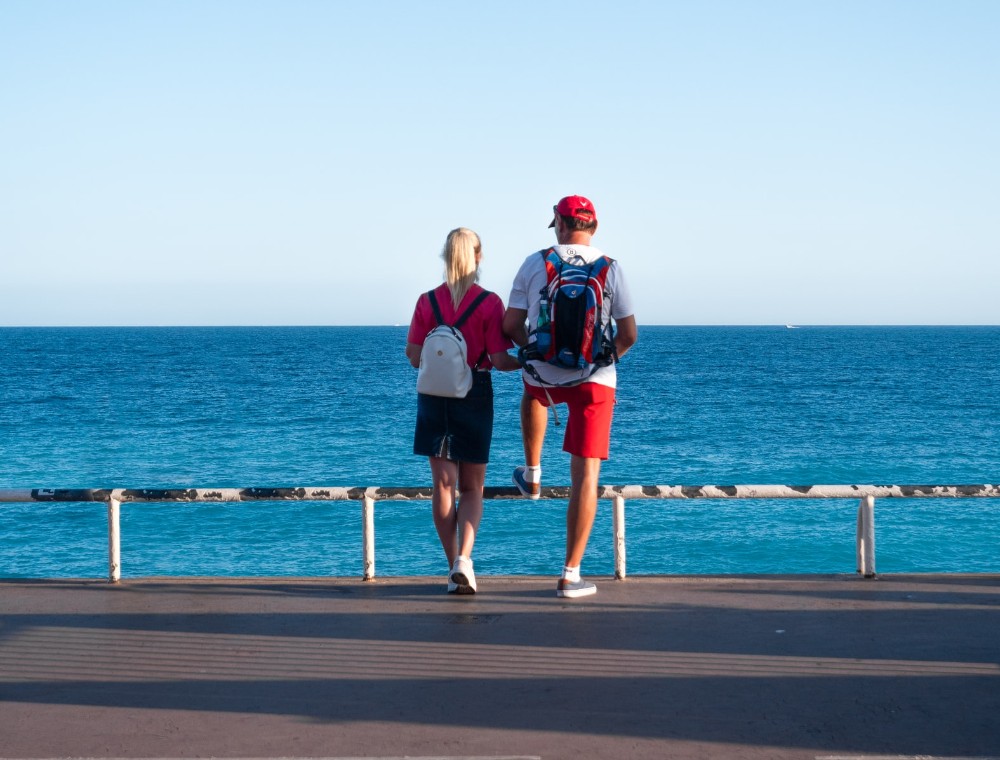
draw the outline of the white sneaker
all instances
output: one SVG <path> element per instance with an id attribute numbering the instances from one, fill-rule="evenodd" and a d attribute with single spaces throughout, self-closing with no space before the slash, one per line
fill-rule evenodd
<path id="1" fill-rule="evenodd" d="M 451 582 L 457 585 L 457 594 L 476 594 L 477 587 L 471 559 L 459 556 L 454 562 L 450 578 Z"/>
<path id="2" fill-rule="evenodd" d="M 458 588 L 457 584 L 451 581 L 451 577 L 449 572 L 447 583 L 447 594 L 453 594 L 457 593 Z"/>
<path id="3" fill-rule="evenodd" d="M 562 578 L 558 581 L 557 588 L 557 596 L 561 598 L 579 598 L 595 594 L 597 590 L 596 585 L 587 581 L 581 579 L 575 582 Z"/>

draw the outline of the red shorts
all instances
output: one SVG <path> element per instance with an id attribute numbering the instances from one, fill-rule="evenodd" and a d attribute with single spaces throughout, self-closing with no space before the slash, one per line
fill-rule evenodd
<path id="1" fill-rule="evenodd" d="M 573 455 L 608 460 L 612 417 L 615 403 L 615 389 L 601 384 L 587 382 L 575 386 L 543 388 L 525 383 L 526 392 L 546 407 L 550 406 L 546 390 L 555 404 L 566 403 L 569 409 L 569 416 L 564 435 L 563 450 Z"/>

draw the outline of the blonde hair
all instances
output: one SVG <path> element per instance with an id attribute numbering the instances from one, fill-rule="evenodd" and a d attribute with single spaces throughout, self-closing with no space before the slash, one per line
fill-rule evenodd
<path id="1" fill-rule="evenodd" d="M 479 273 L 476 255 L 481 252 L 481 244 L 479 236 L 472 230 L 460 227 L 453 230 L 448 234 L 442 253 L 445 264 L 445 278 L 452 296 L 453 306 L 457 308 L 472 285 L 478 281 Z"/>

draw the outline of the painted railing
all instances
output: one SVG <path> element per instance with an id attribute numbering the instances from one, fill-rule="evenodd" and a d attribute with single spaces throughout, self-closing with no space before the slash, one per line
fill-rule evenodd
<path id="1" fill-rule="evenodd" d="M 117 583 L 121 578 L 120 508 L 123 503 L 304 501 L 358 501 L 362 506 L 363 580 L 373 580 L 375 576 L 375 549 L 374 510 L 376 501 L 403 500 L 431 501 L 433 491 L 428 487 L 292 487 L 282 488 L 100 489 L 0 489 L 0 503 L 61 502 L 103 502 L 108 506 L 108 582 Z M 876 498 L 915 498 L 1000 497 L 1000 485 L 769 485 L 641 486 L 599 486 L 597 498 L 613 502 L 614 577 L 622 581 L 626 575 L 625 501 L 639 499 L 858 499 L 856 538 L 857 573 L 866 578 L 875 578 L 875 526 L 874 507 Z M 514 487 L 486 487 L 483 498 L 519 500 L 524 498 Z M 557 486 L 541 488 L 542 499 L 568 499 L 570 488 Z"/>

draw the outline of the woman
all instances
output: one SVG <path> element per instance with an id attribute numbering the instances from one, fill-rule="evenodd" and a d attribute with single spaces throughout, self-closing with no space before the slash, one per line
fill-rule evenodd
<path id="1" fill-rule="evenodd" d="M 477 588 L 471 555 L 483 508 L 483 489 L 493 428 L 493 396 L 490 368 L 511 372 L 520 368 L 516 359 L 506 352 L 513 345 L 502 333 L 503 303 L 496 294 L 490 293 L 472 311 L 460 328 L 467 345 L 468 362 L 473 371 L 473 386 L 465 398 L 448 398 L 418 393 L 414 454 L 428 457 L 433 480 L 432 506 L 434 522 L 449 564 L 448 593 L 474 594 Z M 477 284 L 482 253 L 479 236 L 469 229 L 459 228 L 449 232 L 443 251 L 446 281 L 433 290 L 443 321 L 452 325 L 485 290 Z M 419 367 L 421 349 L 426 335 L 437 323 L 429 295 L 425 293 L 418 299 L 407 337 L 406 355 L 413 367 Z M 454 500 L 457 487 L 458 503 Z"/>

